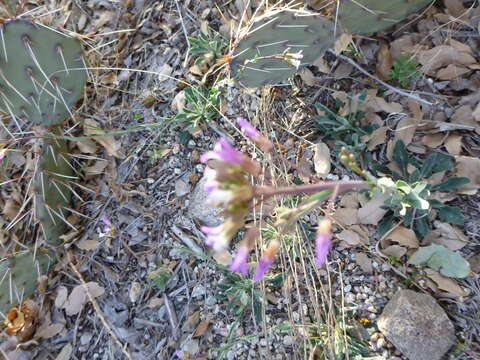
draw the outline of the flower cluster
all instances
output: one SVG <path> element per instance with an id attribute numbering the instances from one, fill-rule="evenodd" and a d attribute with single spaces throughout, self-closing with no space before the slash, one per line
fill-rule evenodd
<path id="1" fill-rule="evenodd" d="M 275 193 L 271 188 L 256 187 L 251 185 L 249 176 L 257 177 L 260 172 L 260 165 L 255 161 L 237 150 L 225 139 L 220 139 L 215 145 L 213 150 L 207 152 L 201 157 L 201 161 L 208 164 L 205 174 L 206 180 L 204 189 L 208 195 L 207 201 L 212 205 L 223 208 L 227 219 L 220 226 L 212 227 L 203 226 L 202 231 L 207 235 L 206 244 L 216 251 L 221 251 L 228 248 L 231 240 L 238 231 L 244 224 L 244 220 L 251 206 L 253 199 L 257 197 L 268 197 Z M 248 263 L 249 255 L 255 245 L 255 241 L 260 235 L 260 230 L 256 228 L 250 228 L 239 245 L 234 258 L 230 266 L 230 270 L 235 271 L 247 276 L 249 272 Z M 330 247 L 331 239 L 331 224 L 329 220 L 323 220 L 319 225 L 316 243 L 316 261 L 319 266 L 324 265 Z M 272 264 L 281 244 L 277 239 L 273 239 L 269 243 L 258 262 L 253 278 L 256 282 L 262 278 Z M 239 118 L 237 121 L 244 133 L 248 136 L 265 152 L 271 151 L 273 147 L 272 143 L 261 135 L 259 131 L 243 118 Z M 289 189 L 284 188 L 277 193 L 288 193 Z"/>

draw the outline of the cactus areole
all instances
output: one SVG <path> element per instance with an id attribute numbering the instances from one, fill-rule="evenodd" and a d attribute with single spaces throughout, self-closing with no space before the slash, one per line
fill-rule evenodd
<path id="1" fill-rule="evenodd" d="M 231 66 L 234 78 L 247 87 L 256 87 L 264 85 L 273 85 L 283 83 L 297 71 L 298 66 L 312 63 L 334 44 L 334 24 L 324 17 L 307 13 L 284 10 L 271 14 L 267 14 L 253 24 L 249 30 L 239 42 L 235 50 Z"/>
<path id="2" fill-rule="evenodd" d="M 82 48 L 78 40 L 42 25 L 21 19 L 14 19 L 0 25 L 0 111 L 9 115 L 19 127 L 26 122 L 48 126 L 56 125 L 72 115 L 71 108 L 82 96 L 83 91 L 87 76 L 86 67 L 81 52 Z"/>

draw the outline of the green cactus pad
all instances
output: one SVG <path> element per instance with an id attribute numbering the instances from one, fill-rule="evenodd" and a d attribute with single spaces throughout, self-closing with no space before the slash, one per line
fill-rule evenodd
<path id="1" fill-rule="evenodd" d="M 431 0 L 339 0 L 338 20 L 350 33 L 365 34 L 372 34 L 376 32 L 387 28 L 405 19 L 409 15 L 420 10 L 433 1 Z"/>
<path id="2" fill-rule="evenodd" d="M 246 36 L 240 40 L 234 52 L 231 66 L 233 77 L 247 87 L 256 87 L 271 84 L 281 84 L 296 72 L 297 68 L 288 63 L 280 57 L 288 49 L 288 53 L 297 53 L 301 50 L 303 57 L 300 63 L 305 64 L 313 62 L 334 44 L 334 24 L 322 16 L 301 12 L 284 10 L 273 14 L 268 14 L 262 17 L 259 21 L 255 22 Z M 259 59 L 265 57 L 275 57 L 277 58 Z"/>
<path id="3" fill-rule="evenodd" d="M 70 109 L 81 98 L 87 77 L 84 60 L 81 54 L 81 46 L 78 40 L 41 25 L 21 19 L 6 21 L 0 28 L 0 111 L 10 115 L 19 124 L 24 121 L 48 126 L 58 124 L 70 116 Z"/>
<path id="4" fill-rule="evenodd" d="M 31 295 L 35 290 L 38 277 L 47 273 L 50 266 L 53 262 L 52 254 L 45 253 L 41 250 L 37 250 L 35 254 L 30 251 L 18 253 L 14 256 L 5 259 L 0 262 L 0 312 L 6 314 L 11 307 L 16 306 L 27 296 Z"/>
<path id="5" fill-rule="evenodd" d="M 69 164 L 67 156 L 68 150 L 66 141 L 51 138 L 45 139 L 37 170 L 34 181 L 34 186 L 36 194 L 35 201 L 36 218 L 40 223 L 43 230 L 45 242 L 51 246 L 58 246 L 62 244 L 62 240 L 59 237 L 64 234 L 69 227 L 67 223 L 68 210 L 64 209 L 71 207 L 71 187 L 66 185 L 73 177 L 73 171 Z"/>

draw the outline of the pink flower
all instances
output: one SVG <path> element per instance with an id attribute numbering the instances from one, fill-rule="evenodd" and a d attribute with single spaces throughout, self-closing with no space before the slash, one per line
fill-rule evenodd
<path id="1" fill-rule="evenodd" d="M 332 236 L 331 231 L 332 226 L 331 221 L 327 219 L 323 219 L 319 224 L 317 232 L 316 243 L 316 263 L 319 267 L 326 263 L 327 256 L 331 246 L 331 240 Z"/>
<path id="2" fill-rule="evenodd" d="M 253 279 L 254 281 L 258 281 L 262 279 L 266 272 L 271 266 L 273 263 L 275 256 L 278 251 L 280 244 L 277 240 L 272 240 L 257 264 L 256 270 Z"/>
<path id="3" fill-rule="evenodd" d="M 209 151 L 201 156 L 200 160 L 205 163 L 209 160 L 213 159 L 218 160 L 232 164 L 240 166 L 244 163 L 244 155 L 240 152 L 235 149 L 226 139 L 221 138 L 215 145 L 213 151 Z"/>
<path id="4" fill-rule="evenodd" d="M 245 133 L 248 136 L 253 139 L 255 139 L 261 135 L 259 131 L 244 118 L 243 117 L 239 117 L 238 119 L 237 117 L 237 122 Z"/>
<path id="5" fill-rule="evenodd" d="M 273 145 L 266 137 L 262 136 L 260 132 L 243 117 L 237 118 L 237 122 L 248 137 L 249 136 L 263 151 L 267 152 L 272 151 Z"/>
<path id="6" fill-rule="evenodd" d="M 237 221 L 235 218 L 231 217 L 221 224 L 219 226 L 213 227 L 202 226 L 201 229 L 207 236 L 206 243 L 208 246 L 212 247 L 214 251 L 221 251 L 227 249 L 231 240 L 238 230 L 244 223 L 241 221 Z"/>
<path id="7" fill-rule="evenodd" d="M 248 258 L 250 250 L 246 247 L 240 246 L 229 268 L 230 270 L 235 272 L 239 272 L 245 276 L 248 276 Z"/>
<path id="8" fill-rule="evenodd" d="M 0 161 L 4 159 L 5 155 L 6 155 L 7 149 L 1 149 L 0 152 Z"/>
<path id="9" fill-rule="evenodd" d="M 255 239 L 260 236 L 260 230 L 255 227 L 249 229 L 245 235 L 244 238 L 240 244 L 237 252 L 230 266 L 230 270 L 242 273 L 244 276 L 248 276 L 248 257 L 251 250 L 253 248 Z"/>

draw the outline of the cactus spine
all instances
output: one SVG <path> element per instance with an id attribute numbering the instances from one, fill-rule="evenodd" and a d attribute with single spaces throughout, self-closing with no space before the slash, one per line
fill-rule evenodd
<path id="1" fill-rule="evenodd" d="M 248 33 L 240 40 L 234 52 L 231 64 L 234 78 L 247 87 L 255 87 L 270 84 L 278 84 L 283 82 L 297 71 L 297 67 L 286 61 L 288 57 L 287 53 L 299 53 L 303 56 L 301 63 L 311 63 L 321 55 L 333 44 L 334 38 L 333 33 L 334 28 L 332 23 L 324 17 L 308 13 L 286 10 L 264 15 L 261 19 L 255 22 Z"/>
<path id="2" fill-rule="evenodd" d="M 61 123 L 67 118 L 72 117 L 72 107 L 81 99 L 87 76 L 86 67 L 82 55 L 82 49 L 78 40 L 42 25 L 21 19 L 13 19 L 0 25 L 0 112 L 6 113 L 11 119 L 10 127 L 16 128 L 18 133 L 22 133 L 25 128 L 33 128 L 38 135 L 43 136 L 42 144 L 33 180 L 35 195 L 35 216 L 43 231 L 45 244 L 55 247 L 61 245 L 60 237 L 69 226 L 67 218 L 72 193 L 68 184 L 72 180 L 73 170 L 68 160 L 68 147 L 66 142 L 51 135 L 59 135 Z M 0 311 L 5 312 L 7 307 L 17 303 L 20 298 L 31 294 L 35 289 L 36 280 L 40 274 L 45 274 L 53 257 L 36 250 L 36 256 L 31 252 L 16 254 L 0 264 L 0 277 L 6 274 L 0 284 Z"/>

